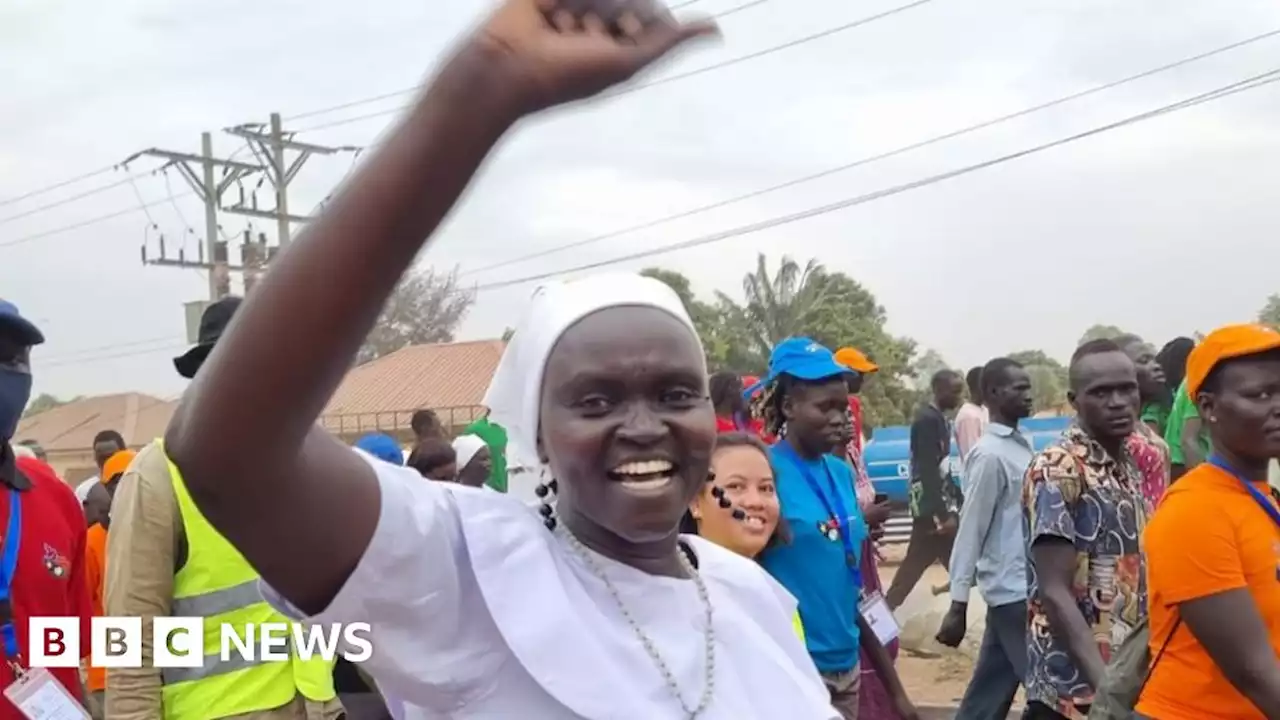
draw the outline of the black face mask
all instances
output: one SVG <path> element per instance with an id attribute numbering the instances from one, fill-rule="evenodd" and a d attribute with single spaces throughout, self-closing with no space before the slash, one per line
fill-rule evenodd
<path id="1" fill-rule="evenodd" d="M 21 416 L 29 400 L 32 388 L 32 376 L 28 373 L 6 368 L 0 368 L 0 440 L 7 441 L 11 440 L 16 431 Z"/>

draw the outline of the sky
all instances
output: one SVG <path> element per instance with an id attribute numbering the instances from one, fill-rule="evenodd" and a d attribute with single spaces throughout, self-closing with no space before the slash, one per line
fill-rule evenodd
<path id="1" fill-rule="evenodd" d="M 964 167 L 1098 127 L 1280 67 L 1280 36 L 992 127 L 675 221 L 493 269 L 484 268 L 786 183 L 1280 28 L 1280 7 L 1268 0 L 934 0 L 895 15 L 748 60 L 528 119 L 512 130 L 418 262 L 443 270 L 458 269 L 478 295 L 458 339 L 494 338 L 515 321 L 536 282 L 488 289 L 484 285 L 564 270 L 800 212 Z M 413 92 L 326 113 L 314 111 L 415 88 L 491 5 L 487 0 L 340 2 L 332 0 L 194 3 L 136 0 L 90 5 L 62 0 L 15 0 L 0 5 L 0 76 L 7 78 L 0 122 L 0 293 L 38 322 L 49 339 L 32 356 L 37 390 L 61 396 L 133 391 L 172 397 L 184 388 L 170 361 L 185 346 L 184 303 L 207 298 L 207 281 L 200 271 L 142 265 L 140 247 L 195 250 L 203 236 L 203 208 L 173 171 L 121 182 L 129 173 L 112 171 L 16 202 L 19 196 L 113 164 L 149 146 L 198 154 L 201 131 L 213 131 L 216 155 L 252 159 L 223 128 L 282 114 L 299 141 L 368 147 L 387 131 Z M 1270 235 L 1280 223 L 1279 82 L 870 202 L 689 249 L 611 266 L 622 271 L 657 265 L 683 272 L 702 297 L 719 290 L 736 297 L 758 254 L 818 261 L 865 284 L 887 310 L 890 328 L 963 368 L 1017 349 L 1038 348 L 1065 360 L 1083 330 L 1096 323 L 1114 324 L 1156 342 L 1253 317 L 1279 285 L 1280 245 Z M 679 13 L 717 13 L 750 4 L 722 19 L 723 40 L 691 49 L 637 80 L 642 85 L 766 50 L 906 4 L 907 0 L 700 0 Z M 351 153 L 311 158 L 290 189 L 290 207 L 302 212 L 318 203 L 352 170 Z M 273 223 L 222 214 L 226 234 L 274 231 Z M 140 198 L 154 207 L 64 229 L 140 205 Z M 148 173 L 161 163 L 139 159 L 129 170 Z"/>

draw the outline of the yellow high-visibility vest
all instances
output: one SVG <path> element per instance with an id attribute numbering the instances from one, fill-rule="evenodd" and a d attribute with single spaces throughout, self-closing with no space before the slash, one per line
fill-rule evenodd
<path id="1" fill-rule="evenodd" d="M 234 649 L 226 662 L 220 657 L 222 623 L 238 624 L 242 640 L 247 638 L 244 624 L 287 623 L 291 621 L 273 609 L 264 599 L 258 587 L 258 575 L 237 550 L 214 529 L 192 501 L 178 469 L 166 456 L 187 542 L 187 560 L 175 575 L 171 616 L 204 617 L 204 662 L 201 668 L 163 668 L 162 704 L 164 720 L 206 720 L 277 708 L 293 700 L 297 692 L 315 702 L 326 702 L 336 697 L 333 681 L 333 662 L 315 657 L 304 661 L 291 652 L 290 661 L 246 661 Z"/>

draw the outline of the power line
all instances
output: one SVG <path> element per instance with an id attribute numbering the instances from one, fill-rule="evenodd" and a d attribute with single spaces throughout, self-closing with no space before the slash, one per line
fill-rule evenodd
<path id="1" fill-rule="evenodd" d="M 112 171 L 116 169 L 116 165 L 110 165 L 57 183 L 36 189 L 15 197 L 2 200 L 0 200 L 0 206 L 4 206 L 20 202 L 27 199 L 63 188 L 68 186 Z"/>
<path id="2" fill-rule="evenodd" d="M 662 77 L 640 84 L 624 86 L 603 93 L 597 97 L 606 98 L 627 94 L 697 76 L 769 55 L 872 23 L 930 3 L 935 0 L 915 0 L 906 4 L 780 44 L 685 72 Z M 394 108 L 377 111 L 353 117 L 300 128 L 297 132 L 307 132 L 350 124 L 407 110 L 412 105 L 402 105 Z M 318 115 L 339 109 L 345 109 L 419 91 L 421 86 L 399 91 L 310 113 L 306 116 Z M 760 4 L 767 0 L 753 0 L 717 14 L 717 18 L 727 16 Z M 305 116 L 292 116 L 291 120 Z"/>
<path id="3" fill-rule="evenodd" d="M 584 239 L 486 265 L 460 273 L 460 278 L 540 258 L 612 239 L 690 217 L 877 162 L 984 129 L 1162 73 L 1257 42 L 1280 35 L 1280 28 L 1110 82 L 1073 93 L 969 126 L 902 146 L 891 150 L 743 194 Z"/>
<path id="4" fill-rule="evenodd" d="M 479 285 L 467 291 L 489 290 L 529 283 L 561 275 L 683 250 L 765 230 L 874 201 L 958 177 L 1146 120 L 1280 81 L 1280 67 L 1195 96 L 1057 140 L 943 173 L 788 215 L 777 217 L 677 243 L 606 260 L 520 278 Z M 163 347 L 80 358 L 70 358 L 50 363 L 40 363 L 40 367 L 52 367 L 151 354 L 185 348 L 186 344 L 181 343 Z M 169 338 L 155 338 L 121 345 L 85 349 L 72 354 L 163 342 Z"/>
<path id="5" fill-rule="evenodd" d="M 89 190 L 12 215 L 0 219 L 0 225 L 22 218 L 37 214 L 44 211 L 65 205 L 121 186 L 145 175 L 143 172 Z"/>
<path id="6" fill-rule="evenodd" d="M 591 263 L 509 280 L 477 285 L 471 291 L 489 290 L 519 285 L 547 279 L 561 275 L 669 253 L 723 241 L 731 238 L 750 234 L 889 197 L 1032 155 L 1040 152 L 1166 114 L 1280 81 L 1280 67 L 1273 70 L 1149 111 L 1063 138 L 950 171 L 817 207 L 698 237 L 677 243 Z"/>
<path id="7" fill-rule="evenodd" d="M 382 94 L 287 116 L 283 120 L 290 122 L 307 118 L 314 117 L 395 98 L 407 94 L 419 91 L 423 86 L 419 85 Z M 718 19 L 763 4 L 772 0 L 750 0 L 742 4 L 735 6 L 713 16 Z M 673 12 L 695 4 L 703 0 L 689 0 L 672 6 L 668 10 Z M 323 126 L 315 126 L 306 130 L 313 130 Z M 366 117 L 376 117 L 380 114 L 374 114 Z M 393 110 L 384 113 L 397 112 Z M 355 118 L 348 121 L 355 122 Z"/>
<path id="8" fill-rule="evenodd" d="M 93 355 L 105 352 L 115 352 L 121 349 L 161 343 L 172 343 L 176 338 L 171 335 L 122 343 L 113 343 L 101 346 L 76 349 L 54 355 L 47 358 L 41 358 L 41 362 L 52 361 L 61 361 L 87 355 Z"/>
<path id="9" fill-rule="evenodd" d="M 125 352 L 113 353 L 81 358 L 77 358 L 50 362 L 42 362 L 37 364 L 36 371 L 49 368 L 82 365 L 94 362 L 146 355 L 151 355 L 163 352 L 176 352 L 189 346 L 185 343 L 176 343 L 166 346 Z"/>
<path id="10" fill-rule="evenodd" d="M 30 242 L 38 239 L 89 226 L 94 224 L 141 211 L 146 212 L 149 208 L 169 202 L 168 198 L 143 203 L 139 205 L 87 219 L 79 222 L 24 236 L 1 243 L 0 248 L 10 247 Z M 179 198 L 194 195 L 190 190 L 174 196 Z"/>

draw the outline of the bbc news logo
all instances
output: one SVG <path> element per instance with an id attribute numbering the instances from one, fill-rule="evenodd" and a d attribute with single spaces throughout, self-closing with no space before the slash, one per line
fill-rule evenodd
<path id="1" fill-rule="evenodd" d="M 372 656 L 371 629 L 367 623 L 321 625 L 283 622 L 279 623 L 245 624 L 223 623 L 220 628 L 219 661 L 226 662 L 234 658 L 252 663 L 290 660 L 293 655 L 303 660 L 317 658 L 332 661 L 339 657 L 353 663 L 365 662 Z M 89 663 L 100 668 L 142 668 L 143 623 L 140 617 L 92 617 L 89 641 Z M 79 618 L 46 616 L 29 618 L 29 663 L 31 667 L 62 668 L 78 667 L 84 655 Z M 152 666 L 159 668 L 201 668 L 206 664 L 204 619 L 199 617 L 154 617 L 152 627 L 154 641 Z"/>

